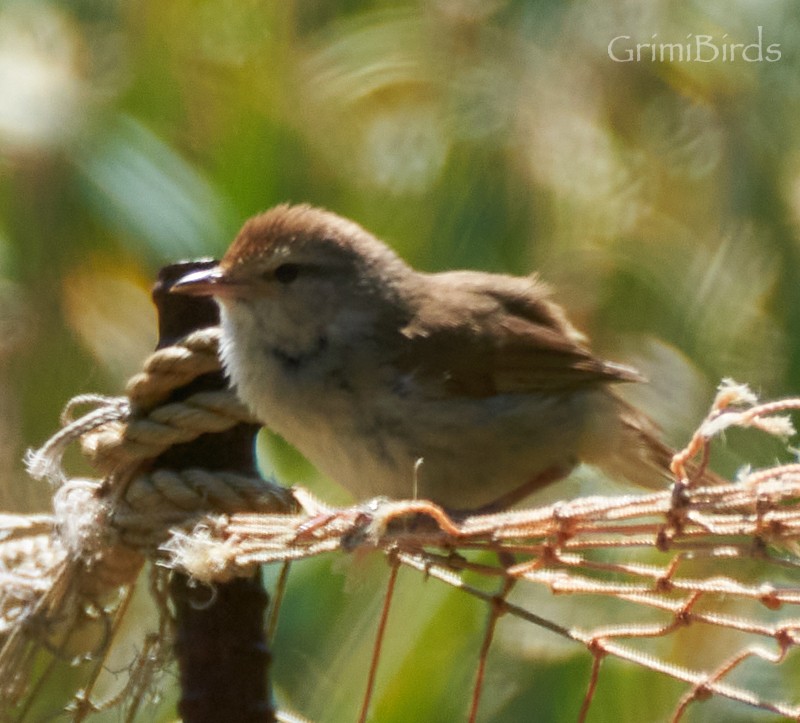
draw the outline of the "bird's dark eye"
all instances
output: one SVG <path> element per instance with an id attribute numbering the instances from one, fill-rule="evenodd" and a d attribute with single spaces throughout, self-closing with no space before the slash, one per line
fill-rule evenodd
<path id="1" fill-rule="evenodd" d="M 284 263 L 275 268 L 274 273 L 274 277 L 280 284 L 289 284 L 296 280 L 300 271 L 300 267 L 298 264 L 290 263 Z"/>

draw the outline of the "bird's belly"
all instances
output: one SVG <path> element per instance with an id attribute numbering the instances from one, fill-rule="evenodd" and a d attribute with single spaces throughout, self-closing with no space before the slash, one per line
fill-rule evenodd
<path id="1" fill-rule="evenodd" d="M 395 486 L 403 495 L 430 499 L 449 508 L 463 510 L 476 509 L 490 505 L 502 497 L 557 469 L 565 474 L 577 463 L 585 435 L 583 428 L 590 404 L 582 392 L 561 397 L 550 395 L 510 395 L 474 400 L 433 400 L 422 403 L 411 403 L 403 416 L 406 423 L 396 421 L 395 428 L 403 428 L 405 458 Z"/>
<path id="2" fill-rule="evenodd" d="M 256 411 L 267 425 L 299 449 L 316 467 L 346 488 L 359 500 L 377 496 L 430 499 L 451 509 L 477 509 L 530 482 L 539 475 L 556 467 L 568 471 L 577 461 L 590 405 L 586 392 L 574 392 L 568 395 L 511 395 L 475 400 L 405 399 L 388 392 L 366 398 L 350 389 L 327 383 L 314 390 L 305 385 L 292 390 L 287 387 Z"/>

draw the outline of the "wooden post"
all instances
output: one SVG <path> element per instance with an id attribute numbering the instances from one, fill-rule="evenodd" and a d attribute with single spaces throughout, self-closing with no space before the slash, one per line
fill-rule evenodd
<path id="1" fill-rule="evenodd" d="M 215 723 L 228 720 L 239 723 L 275 720 L 268 675 L 270 658 L 264 631 L 264 616 L 269 599 L 258 573 L 248 579 L 240 578 L 211 588 L 193 585 L 185 575 L 173 572 L 169 591 L 176 614 L 176 652 L 180 673 L 181 694 L 178 711 L 184 723 Z M 152 467 L 178 470 L 195 467 L 257 475 L 253 445 L 258 426 L 241 423 L 227 432 L 204 435 L 192 442 L 172 447 L 154 460 Z M 213 260 L 170 265 L 161 270 L 152 294 L 159 316 L 159 349 L 192 332 L 218 323 L 218 310 L 213 300 L 168 293 L 171 286 L 184 274 L 214 266 Z M 172 401 L 183 399 L 195 392 L 223 389 L 228 384 L 220 372 L 203 376 L 173 392 Z"/>

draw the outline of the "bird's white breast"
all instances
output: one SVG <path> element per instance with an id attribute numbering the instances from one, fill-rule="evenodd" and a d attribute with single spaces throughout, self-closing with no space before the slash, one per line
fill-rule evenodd
<path id="1" fill-rule="evenodd" d="M 381 405 L 376 397 L 383 396 L 381 392 L 364 395 L 363 386 L 348 379 L 349 372 L 335 346 L 324 349 L 319 359 L 303 358 L 303 349 L 294 352 L 302 362 L 296 369 L 279 357 L 255 327 L 258 320 L 252 315 L 223 307 L 221 315 L 223 334 L 221 353 L 224 366 L 242 400 L 250 407 L 261 422 L 292 444 L 320 470 L 344 486 L 357 498 L 367 498 L 380 494 L 407 498 L 413 494 L 413 471 L 404 472 L 409 453 L 402 434 L 386 436 L 374 413 Z"/>

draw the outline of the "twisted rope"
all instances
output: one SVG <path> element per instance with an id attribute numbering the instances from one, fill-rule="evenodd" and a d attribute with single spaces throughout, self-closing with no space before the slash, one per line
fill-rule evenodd
<path id="1" fill-rule="evenodd" d="M 161 469 L 137 476 L 132 480 L 121 503 L 114 512 L 113 524 L 123 542 L 137 548 L 154 549 L 164 542 L 173 528 L 186 528 L 209 513 L 229 515 L 242 512 L 267 513 L 291 509 L 294 498 L 289 490 L 259 478 L 227 472 L 212 472 L 202 469 L 189 469 L 178 471 Z"/>
<path id="2" fill-rule="evenodd" d="M 65 452 L 71 444 L 99 428 L 125 420 L 130 412 L 128 400 L 123 398 L 112 398 L 90 395 L 83 395 L 70 400 L 60 418 L 67 424 L 38 450 L 29 450 L 25 458 L 26 467 L 29 475 L 35 479 L 48 479 L 54 484 L 62 484 L 65 480 L 61 464 Z M 74 421 L 69 420 L 70 412 L 79 404 L 84 404 L 88 401 L 101 404 L 99 408 Z"/>
<path id="3" fill-rule="evenodd" d="M 37 450 L 26 454 L 27 469 L 33 478 L 46 479 L 58 487 L 53 499 L 54 515 L 23 517 L 0 515 L 0 655 L 0 693 L 14 700 L 24 692 L 26 677 L 19 672 L 31 664 L 35 640 L 48 640 L 57 628 L 80 625 L 81 611 L 88 605 L 102 610 L 139 576 L 145 552 L 153 554 L 175 528 L 189 529 L 207 515 L 277 512 L 292 507 L 292 493 L 271 482 L 243 475 L 194 469 L 178 471 L 147 469 L 147 463 L 174 445 L 189 442 L 206 433 L 218 433 L 255 420 L 231 390 L 197 393 L 180 402 L 170 402 L 173 391 L 204 375 L 221 370 L 218 358 L 219 328 L 196 331 L 172 346 L 154 352 L 128 384 L 126 397 L 107 397 L 93 394 L 76 396 L 67 404 L 61 416 L 62 428 Z M 99 479 L 70 478 L 63 468 L 64 453 L 75 442 L 99 475 Z M 90 405 L 90 410 L 74 419 L 76 409 Z"/>
<path id="4" fill-rule="evenodd" d="M 188 529 L 209 515 L 229 515 L 242 512 L 272 513 L 292 507 L 292 493 L 266 480 L 225 472 L 212 473 L 201 469 L 176 470 L 146 470 L 147 463 L 175 444 L 190 442 L 203 434 L 225 431 L 240 423 L 256 421 L 231 391 L 199 392 L 180 402 L 169 402 L 174 390 L 205 374 L 219 371 L 217 328 L 194 333 L 171 347 L 156 351 L 128 385 L 128 397 L 78 396 L 69 401 L 61 417 L 62 428 L 38 450 L 29 452 L 26 459 L 31 476 L 48 479 L 58 487 L 53 499 L 54 515 L 35 518 L 0 517 L 0 578 L 0 692 L 10 702 L 25 694 L 27 675 L 37 645 L 52 639 L 56 630 L 77 629 L 87 606 L 113 616 L 113 600 L 137 579 L 144 561 L 143 552 L 155 553 L 174 529 Z M 64 453 L 74 443 L 79 443 L 90 464 L 102 475 L 101 479 L 70 479 L 63 469 Z M 74 419 L 76 409 L 88 405 L 89 411 Z"/>
<path id="5" fill-rule="evenodd" d="M 164 401 L 174 389 L 184 386 L 201 375 L 218 371 L 220 367 L 218 355 L 220 332 L 219 327 L 211 327 L 193 332 L 171 346 L 156 351 L 145 361 L 142 371 L 131 378 L 126 386 L 126 394 L 133 408 L 138 411 L 150 409 Z"/>
<path id="6" fill-rule="evenodd" d="M 83 451 L 94 467 L 108 475 L 123 467 L 130 467 L 149 459 L 155 458 L 174 445 L 192 441 L 203 434 L 223 432 L 243 422 L 252 423 L 256 421 L 247 409 L 230 390 L 197 393 L 180 402 L 175 402 L 153 408 L 144 416 L 112 421 L 126 421 L 124 427 L 112 424 L 99 425 L 93 429 L 81 434 Z"/>

